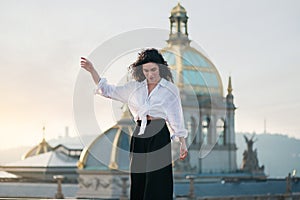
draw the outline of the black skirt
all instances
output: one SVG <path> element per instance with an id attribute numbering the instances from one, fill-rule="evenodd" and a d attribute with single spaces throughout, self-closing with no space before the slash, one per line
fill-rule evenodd
<path id="1" fill-rule="evenodd" d="M 173 195 L 173 182 L 172 165 L 171 148 L 170 133 L 166 124 L 165 120 L 161 119 L 156 120 L 148 120 L 144 134 L 138 135 L 140 129 L 141 121 L 137 121 L 137 125 L 131 139 L 130 150 L 130 167 L 131 177 L 130 200 L 171 200 Z"/>

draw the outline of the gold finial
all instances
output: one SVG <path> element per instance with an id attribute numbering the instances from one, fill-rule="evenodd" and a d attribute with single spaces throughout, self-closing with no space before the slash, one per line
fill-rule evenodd
<path id="1" fill-rule="evenodd" d="M 45 127 L 44 125 L 42 129 L 43 131 L 43 140 L 45 140 Z"/>
<path id="2" fill-rule="evenodd" d="M 228 94 L 232 94 L 233 88 L 232 90 L 231 76 L 229 76 L 228 89 L 227 88 Z"/>

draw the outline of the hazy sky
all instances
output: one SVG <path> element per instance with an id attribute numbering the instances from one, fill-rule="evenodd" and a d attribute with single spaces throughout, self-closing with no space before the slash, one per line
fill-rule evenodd
<path id="1" fill-rule="evenodd" d="M 96 0 L 92 1 L 30 0 L 23 1 L 1 0 L 0 5 L 0 93 L 1 102 L 0 107 L 0 148 L 14 147 L 20 145 L 32 145 L 38 143 L 42 137 L 42 127 L 46 125 L 46 139 L 55 138 L 64 134 L 65 126 L 69 126 L 70 135 L 78 135 L 73 117 L 73 96 L 76 79 L 80 72 L 79 61 L 80 56 L 87 56 L 100 45 L 114 36 L 128 31 L 150 27 L 164 29 L 169 29 L 169 18 L 171 9 L 178 3 L 174 0 L 165 1 L 155 0 L 148 1 L 136 0 L 120 1 L 112 0 L 108 1 Z M 221 76 L 225 90 L 227 86 L 228 76 L 232 75 L 233 92 L 237 108 L 236 113 L 236 131 L 244 131 L 262 133 L 264 129 L 264 118 L 267 123 L 267 131 L 271 133 L 280 133 L 295 137 L 300 138 L 300 125 L 299 121 L 300 105 L 300 86 L 299 82 L 300 66 L 300 23 L 300 0 L 199 0 L 195 1 L 185 0 L 180 3 L 186 8 L 189 17 L 188 26 L 189 38 L 201 46 L 218 69 Z M 119 67 L 126 70 L 127 64 Z M 102 125 L 107 128 L 112 122 Z M 106 115 L 95 110 L 100 115 Z M 91 85 L 93 80 L 89 79 Z"/>

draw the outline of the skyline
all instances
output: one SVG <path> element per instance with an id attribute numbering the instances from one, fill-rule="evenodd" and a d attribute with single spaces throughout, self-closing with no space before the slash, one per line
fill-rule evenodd
<path id="1" fill-rule="evenodd" d="M 1 65 L 1 99 L 0 130 L 1 138 L 6 138 L 0 142 L 0 149 L 25 145 L 34 145 L 40 142 L 43 133 L 42 128 L 46 127 L 45 136 L 49 139 L 64 135 L 65 126 L 69 126 L 69 134 L 73 136 L 77 135 L 76 126 L 73 117 L 73 97 L 76 80 L 80 71 L 79 61 L 81 56 L 89 56 L 99 45 L 115 36 L 129 31 L 151 27 L 168 30 L 170 11 L 176 5 L 177 1 L 161 2 L 157 0 L 149 2 L 136 0 L 127 2 L 107 1 L 72 1 L 72 5 L 66 1 L 36 1 L 30 0 L 25 2 L 13 1 L 1 1 L 0 13 L 1 29 L 0 33 Z M 300 94 L 296 94 L 300 87 L 297 83 L 300 63 L 299 51 L 300 37 L 300 29 L 298 25 L 300 2 L 296 0 L 278 1 L 266 0 L 262 2 L 257 0 L 248 1 L 229 0 L 225 3 L 220 0 L 212 1 L 180 1 L 181 5 L 187 9 L 189 38 L 201 46 L 204 51 L 217 68 L 221 76 L 225 96 L 227 92 L 228 76 L 232 77 L 234 101 L 237 108 L 235 116 L 235 124 L 236 132 L 252 132 L 263 133 L 265 120 L 267 132 L 285 134 L 291 137 L 300 138 L 300 126 L 298 122 L 298 114 L 300 110 Z M 119 59 L 113 64 L 123 64 L 122 69 L 126 70 L 129 63 L 134 61 L 135 57 Z M 99 110 L 102 106 L 96 105 L 97 120 L 100 124 L 106 116 L 100 114 Z M 104 130 L 114 123 L 111 118 L 106 124 L 101 124 Z M 95 97 L 96 104 L 101 104 L 101 97 Z M 93 81 L 87 75 L 90 86 Z"/>

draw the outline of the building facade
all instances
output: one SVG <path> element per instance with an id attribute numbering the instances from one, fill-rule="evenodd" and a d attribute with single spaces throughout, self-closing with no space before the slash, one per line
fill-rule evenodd
<path id="1" fill-rule="evenodd" d="M 229 78 L 227 93 L 226 97 L 223 97 L 223 86 L 221 78 L 217 69 L 211 60 L 210 60 L 201 52 L 194 48 L 190 45 L 191 41 L 188 36 L 188 18 L 186 10 L 179 4 L 172 9 L 170 18 L 170 33 L 167 45 L 161 52 L 168 62 L 173 74 L 174 80 L 180 90 L 186 126 L 189 131 L 189 135 L 188 139 L 190 160 L 190 168 L 195 170 L 196 173 L 223 173 L 234 172 L 237 170 L 236 159 L 236 150 L 234 122 L 234 117 L 235 107 L 233 101 L 231 78 Z"/>

